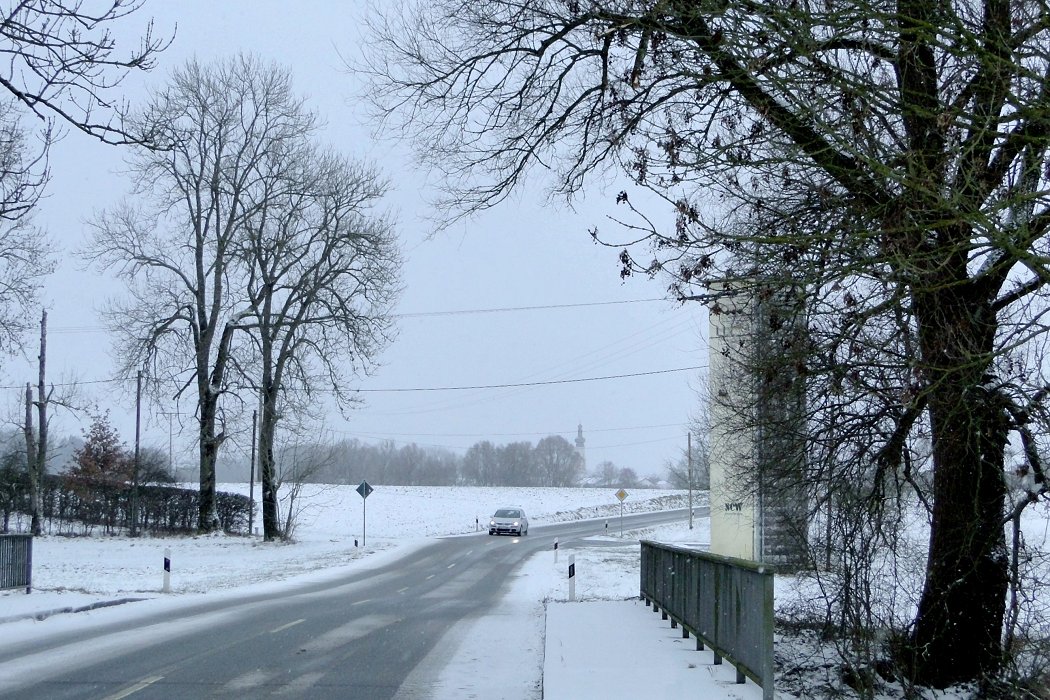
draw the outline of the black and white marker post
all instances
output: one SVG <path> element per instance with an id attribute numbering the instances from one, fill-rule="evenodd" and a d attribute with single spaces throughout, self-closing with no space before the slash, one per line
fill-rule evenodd
<path id="1" fill-rule="evenodd" d="M 575 556 L 570 553 L 569 558 L 568 572 L 569 592 L 569 601 L 574 603 L 575 599 Z"/>
<path id="2" fill-rule="evenodd" d="M 170 583 L 171 561 L 171 552 L 170 548 L 165 548 L 164 552 L 163 569 L 164 570 L 163 577 L 163 593 L 170 593 Z"/>
<path id="3" fill-rule="evenodd" d="M 555 538 L 553 546 L 554 554 L 554 563 L 556 564 L 558 561 L 558 551 L 559 543 L 557 538 Z"/>

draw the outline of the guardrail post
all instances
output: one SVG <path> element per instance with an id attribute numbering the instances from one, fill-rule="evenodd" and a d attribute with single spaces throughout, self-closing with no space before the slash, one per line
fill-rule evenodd
<path id="1" fill-rule="evenodd" d="M 26 546 L 27 549 L 26 554 L 26 594 L 30 594 L 32 589 L 32 561 L 33 537 L 31 536 L 27 539 Z"/>

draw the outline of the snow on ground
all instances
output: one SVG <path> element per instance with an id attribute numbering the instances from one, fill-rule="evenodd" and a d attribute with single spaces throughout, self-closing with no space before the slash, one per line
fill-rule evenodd
<path id="1" fill-rule="evenodd" d="M 517 699 L 677 697 L 688 690 L 689 697 L 758 699 L 762 692 L 755 684 L 734 685 L 731 665 L 713 666 L 710 652 L 696 652 L 694 640 L 687 640 L 638 600 L 638 539 L 704 546 L 709 542 L 709 518 L 696 518 L 693 530 L 686 522 L 618 535 L 620 506 L 611 490 L 377 487 L 365 504 L 351 486 L 307 486 L 300 502 L 294 543 L 263 543 L 259 537 L 39 537 L 34 544 L 34 592 L 0 591 L 0 620 L 9 634 L 0 635 L 0 646 L 156 610 L 224 596 L 234 601 L 244 593 L 278 590 L 382 565 L 437 536 L 475 532 L 497 506 L 522 505 L 529 514 L 531 527 L 570 520 L 594 519 L 596 547 L 561 548 L 557 562 L 551 550 L 530 558 L 509 583 L 508 590 L 494 614 L 457 625 L 407 680 L 399 697 L 450 700 L 475 697 Z M 835 658 L 817 659 L 808 671 L 797 664 L 814 649 L 778 635 L 776 656 L 823 685 L 838 666 Z M 623 512 L 685 507 L 686 493 L 639 489 L 631 491 Z M 1026 515 L 1025 534 L 1042 552 L 1047 550 L 1050 514 L 1042 505 Z M 806 586 L 793 577 L 776 577 L 778 616 L 805 596 Z M 565 569 L 569 553 L 575 555 L 577 602 L 569 604 Z M 523 646 L 518 656 L 493 653 L 504 643 L 510 629 Z M 164 549 L 172 551 L 171 595 L 162 595 Z M 73 614 L 50 614 L 130 599 L 146 600 Z M 948 691 L 923 697 L 953 700 L 969 697 L 969 693 Z M 148 643 L 133 636 L 118 641 L 125 645 Z M 246 485 L 225 485 L 222 490 L 247 492 Z M 694 506 L 706 505 L 706 494 L 698 494 Z M 895 691 L 884 698 L 904 697 Z M 779 698 L 794 697 L 778 690 Z"/>
<path id="2" fill-rule="evenodd" d="M 689 688 L 706 698 L 758 699 L 762 693 L 756 685 L 733 686 L 731 666 L 713 667 L 701 652 L 678 653 L 693 646 L 638 601 L 638 539 L 659 536 L 666 541 L 708 543 L 709 520 L 696 517 L 693 530 L 686 523 L 619 534 L 620 505 L 612 493 L 591 489 L 509 489 L 377 487 L 367 502 L 367 513 L 353 487 L 308 486 L 301 504 L 294 544 L 264 543 L 257 537 L 38 537 L 34 544 L 34 590 L 0 592 L 0 620 L 9 634 L 0 635 L 0 647 L 37 638 L 199 601 L 227 596 L 235 607 L 238 594 L 286 588 L 385 563 L 436 536 L 470 533 L 483 526 L 489 511 L 503 505 L 522 505 L 530 515 L 530 526 L 593 518 L 600 548 L 562 548 L 556 563 L 553 551 L 535 556 L 518 571 L 496 613 L 450 629 L 446 640 L 407 680 L 398 697 L 456 700 L 473 697 L 517 699 L 601 697 L 608 700 L 639 697 L 639 687 Z M 110 654 L 189 632 L 178 625 L 169 627 L 66 650 L 63 663 L 83 662 L 101 646 Z M 687 506 L 685 492 L 632 489 L 622 511 L 627 513 Z M 10 682 L 33 672 L 34 664 L 55 663 L 52 657 L 20 662 L 18 668 L 2 669 Z M 570 552 L 576 559 L 576 603 L 567 603 L 566 566 Z M 510 631 L 523 641 L 521 655 L 496 654 Z M 171 596 L 162 594 L 164 550 L 172 552 Z M 189 621 L 189 627 L 216 624 L 218 614 L 235 614 L 235 608 Z M 130 600 L 137 602 L 92 609 L 96 605 Z M 626 677 L 617 672 L 627 665 L 637 670 Z M 706 496 L 698 494 L 694 505 L 706 504 Z M 543 683 L 548 662 L 552 680 Z"/>
<path id="3" fill-rule="evenodd" d="M 85 537 L 42 536 L 34 539 L 33 593 L 30 597 L 13 593 L 0 594 L 0 619 L 16 614 L 23 605 L 38 606 L 43 598 L 53 599 L 57 607 L 76 606 L 101 595 L 113 598 L 150 597 L 162 592 L 164 549 L 171 549 L 171 590 L 175 594 L 203 593 L 256 583 L 275 581 L 346 565 L 381 550 L 420 544 L 433 537 L 474 532 L 497 507 L 513 504 L 524 507 L 533 526 L 584 518 L 607 518 L 613 531 L 620 509 L 612 490 L 584 489 L 433 487 L 378 486 L 365 502 L 351 486 L 306 485 L 299 503 L 293 543 L 265 543 L 258 537 L 234 537 L 223 535 L 180 537 Z M 632 488 L 625 504 L 624 512 L 686 507 L 685 492 Z M 247 493 L 247 485 L 224 484 L 219 490 Z M 256 513 L 255 523 L 261 522 L 261 513 Z"/>

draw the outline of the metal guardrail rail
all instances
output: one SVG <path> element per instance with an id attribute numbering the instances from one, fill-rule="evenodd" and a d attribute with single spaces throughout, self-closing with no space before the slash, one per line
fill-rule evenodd
<path id="1" fill-rule="evenodd" d="M 738 683 L 744 683 L 746 676 L 762 687 L 764 700 L 773 700 L 773 591 L 774 573 L 771 567 L 754 562 L 715 555 L 690 549 L 642 540 L 641 545 L 640 593 L 642 598 L 675 627 L 681 625 L 684 638 L 691 632 L 697 639 L 697 650 L 703 650 L 705 644 L 711 647 L 717 665 L 725 658 L 735 665 Z"/>
<path id="2" fill-rule="evenodd" d="M 31 592 L 32 553 L 32 535 L 26 534 L 0 534 L 0 590 L 25 587 L 27 594 Z"/>

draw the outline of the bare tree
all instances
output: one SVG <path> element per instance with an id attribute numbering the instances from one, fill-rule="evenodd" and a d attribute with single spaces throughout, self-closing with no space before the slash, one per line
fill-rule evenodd
<path id="1" fill-rule="evenodd" d="M 147 485 L 170 484 L 175 483 L 175 476 L 169 457 L 168 451 L 158 447 L 142 447 L 140 451 L 138 472 L 140 483 Z"/>
<path id="2" fill-rule="evenodd" d="M 29 504 L 32 534 L 41 534 L 43 511 L 42 494 L 49 458 L 49 432 L 51 417 L 48 411 L 55 406 L 75 409 L 73 398 L 76 393 L 76 385 L 68 385 L 62 395 L 57 395 L 54 385 L 48 387 L 46 381 L 47 335 L 47 312 L 41 313 L 38 361 L 38 378 L 35 399 L 31 384 L 27 383 L 25 395 L 25 417 L 22 428 L 26 446 L 26 471 L 29 483 Z M 34 429 L 34 410 L 37 415 Z"/>
<path id="3" fill-rule="evenodd" d="M 448 176 L 449 198 L 460 214 L 499 203 L 538 163 L 555 170 L 557 191 L 572 195 L 593 172 L 616 167 L 666 204 L 678 219 L 672 231 L 655 224 L 624 190 L 616 200 L 630 211 L 623 223 L 654 244 L 646 261 L 624 251 L 625 271 L 668 272 L 680 297 L 715 302 L 721 293 L 706 286 L 729 279 L 757 294 L 793 289 L 811 324 L 812 362 L 791 348 L 792 376 L 825 382 L 826 392 L 804 393 L 857 428 L 872 428 L 838 445 L 818 443 L 837 474 L 852 470 L 865 503 L 885 502 L 888 485 L 915 481 L 931 509 L 926 576 L 913 623 L 895 656 L 914 682 L 938 686 L 995 676 L 1001 669 L 1009 558 L 1002 525 L 1048 490 L 1035 443 L 1019 457 L 1030 478 L 1009 500 L 1004 477 L 1007 441 L 1039 420 L 1047 392 L 1041 363 L 1028 352 L 1045 336 L 1049 272 L 1044 254 L 1050 228 L 1046 172 L 1050 143 L 1044 109 L 1050 90 L 1050 33 L 1044 4 L 1035 1 L 747 2 L 600 0 L 438 0 L 387 7 L 371 24 L 376 38 L 366 67 L 375 78 L 374 100 L 386 117 L 415 137 L 422 160 Z M 915 465 L 913 445 L 929 437 L 928 463 Z M 933 473 L 925 493 L 913 474 L 924 465 Z M 789 277 L 771 286 L 766 268 L 772 265 Z"/>
<path id="4" fill-rule="evenodd" d="M 552 435 L 539 440 L 532 453 L 532 458 L 536 463 L 539 476 L 539 485 L 553 487 L 566 487 L 576 485 L 583 471 L 583 460 L 579 453 L 571 443 L 563 437 L 558 435 Z"/>
<path id="5" fill-rule="evenodd" d="M 64 124 L 110 143 L 125 143 L 139 139 L 129 136 L 122 122 L 124 107 L 115 102 L 113 92 L 130 70 L 149 70 L 168 41 L 155 37 L 149 22 L 136 49 L 121 51 L 112 35 L 112 28 L 126 23 L 142 8 L 143 0 L 111 0 L 102 4 L 79 2 L 56 3 L 50 0 L 32 0 L 10 4 L 0 12 L 0 49 L 5 57 L 0 72 L 0 168 L 0 351 L 19 350 L 21 336 L 28 328 L 29 310 L 36 302 L 42 279 L 54 269 L 50 241 L 32 225 L 31 216 L 49 179 L 47 151 Z M 22 118 L 27 113 L 42 121 L 40 130 L 28 130 Z"/>
<path id="6" fill-rule="evenodd" d="M 275 535 L 285 540 L 293 540 L 296 527 L 302 515 L 318 505 L 303 494 L 306 483 L 317 482 L 315 477 L 336 463 L 336 452 L 332 443 L 319 441 L 304 445 L 301 441 L 307 432 L 316 437 L 319 432 L 316 425 L 309 426 L 303 421 L 290 426 L 286 422 L 281 431 L 284 435 L 274 440 L 280 444 L 275 450 L 275 467 L 276 471 L 274 493 L 286 486 L 284 495 L 275 509 L 280 516 L 279 508 L 284 506 L 283 523 Z M 333 487 L 327 484 L 312 492 L 313 497 L 322 494 Z"/>
<path id="7" fill-rule="evenodd" d="M 533 445 L 527 441 L 519 441 L 499 446 L 496 450 L 498 460 L 499 478 L 498 485 L 507 486 L 530 486 L 536 484 L 538 472 L 533 457 Z"/>
<path id="8" fill-rule="evenodd" d="M 47 176 L 44 154 L 30 154 L 27 142 L 29 137 L 22 125 L 18 113 L 10 103 L 0 102 L 0 351 L 7 353 L 21 349 L 22 336 L 29 328 L 30 309 L 36 305 L 42 281 L 54 268 L 51 242 L 46 235 L 32 224 L 32 212 L 42 195 Z"/>
<path id="9" fill-rule="evenodd" d="M 476 443 L 469 448 L 463 457 L 462 470 L 463 477 L 468 485 L 485 486 L 494 486 L 499 484 L 499 462 L 497 448 L 492 442 L 486 440 Z"/>
<path id="10" fill-rule="evenodd" d="M 154 36 L 152 21 L 146 25 L 138 46 L 134 50 L 119 51 L 111 29 L 124 24 L 144 6 L 146 0 L 106 0 L 101 3 L 88 3 L 83 0 L 59 3 L 49 0 L 26 0 L 10 5 L 0 16 L 0 45 L 6 58 L 0 71 L 0 85 L 15 100 L 49 125 L 56 120 L 110 143 L 140 142 L 140 135 L 128 131 L 122 122 L 124 111 L 113 99 L 111 93 L 131 70 L 150 70 L 154 65 L 156 56 L 168 46 L 170 40 Z M 52 132 L 50 125 L 46 130 L 48 138 Z"/>
<path id="11" fill-rule="evenodd" d="M 264 539 L 270 540 L 280 535 L 274 441 L 278 422 L 284 412 L 307 413 L 320 391 L 332 396 L 340 406 L 349 406 L 351 395 L 345 390 L 350 373 L 367 370 L 391 336 L 392 320 L 390 310 L 399 290 L 400 261 L 392 224 L 374 210 L 387 187 L 375 171 L 332 154 L 320 154 L 303 143 L 302 149 L 271 154 L 284 161 L 285 177 L 255 194 L 260 198 L 245 221 L 244 262 L 248 266 L 247 293 L 251 308 L 240 324 L 249 331 L 256 350 L 256 361 L 245 363 L 246 381 L 257 389 L 260 401 L 258 451 L 262 479 Z"/>
<path id="12" fill-rule="evenodd" d="M 146 109 L 130 118 L 136 133 L 146 135 L 163 150 L 139 147 L 128 164 L 136 178 L 135 199 L 98 216 L 93 222 L 94 234 L 85 255 L 103 269 L 116 271 L 127 283 L 129 295 L 110 303 L 107 316 L 119 340 L 121 375 L 131 378 L 143 364 L 149 365 L 154 391 L 169 390 L 178 398 L 191 389 L 199 429 L 200 489 L 199 529 L 209 532 L 219 526 L 215 511 L 215 463 L 220 446 L 226 438 L 226 412 L 232 408 L 224 400 L 231 388 L 229 373 L 236 330 L 255 312 L 247 293 L 248 272 L 242 262 L 246 221 L 266 202 L 261 192 L 272 192 L 273 182 L 287 183 L 282 156 L 294 150 L 315 127 L 315 119 L 292 94 L 288 72 L 246 55 L 209 66 L 192 61 L 174 72 L 167 87 L 153 95 Z"/>
<path id="13" fill-rule="evenodd" d="M 605 486 L 611 486 L 617 484 L 620 472 L 620 468 L 612 461 L 606 460 L 597 465 L 596 470 L 596 476 L 598 477 L 600 485 Z"/>
<path id="14" fill-rule="evenodd" d="M 697 490 L 708 490 L 710 486 L 710 464 L 706 432 L 702 433 L 694 432 L 691 445 L 692 451 L 691 461 L 685 449 L 675 460 L 668 460 L 666 467 L 667 479 L 675 489 L 687 489 L 691 487 Z"/>

